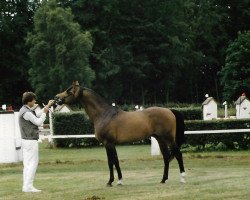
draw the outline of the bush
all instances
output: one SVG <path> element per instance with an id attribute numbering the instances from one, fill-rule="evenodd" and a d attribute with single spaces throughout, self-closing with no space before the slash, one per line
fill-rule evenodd
<path id="1" fill-rule="evenodd" d="M 84 112 L 71 112 L 69 113 L 54 113 L 53 116 L 53 129 L 54 135 L 75 135 L 92 134 L 94 133 L 94 129 L 88 118 Z M 56 147 L 76 147 L 89 146 L 98 145 L 99 143 L 96 139 L 90 138 L 77 138 L 75 139 L 54 139 L 54 144 L 55 142 Z"/>
<path id="2" fill-rule="evenodd" d="M 192 107 L 188 107 L 186 108 L 172 108 L 176 110 L 177 110 L 182 113 L 182 114 L 184 118 L 184 120 L 201 120 L 202 118 L 202 111 L 201 107 L 197 107 L 193 108 Z"/>
<path id="3" fill-rule="evenodd" d="M 202 108 L 200 107 L 191 107 L 193 106 L 185 107 L 169 107 L 165 105 L 161 104 L 155 106 L 168 108 L 170 109 L 174 109 L 180 111 L 183 115 L 185 120 L 201 120 L 202 118 Z M 119 106 L 119 108 L 125 111 L 135 111 L 135 105 L 128 105 L 124 104 L 126 105 Z M 152 106 L 148 105 L 145 105 L 144 108 L 153 107 L 153 104 Z"/>
<path id="4" fill-rule="evenodd" d="M 201 149 L 205 149 L 206 145 L 211 145 L 216 146 L 220 143 L 224 145 L 229 149 L 246 149 L 250 148 L 250 133 L 216 133 L 214 134 L 200 134 L 186 135 L 187 141 L 186 143 L 190 145 L 196 146 L 200 146 Z M 205 121 L 201 120 L 187 121 L 185 122 L 186 128 L 186 130 L 190 131 L 193 130 L 214 130 L 237 129 L 246 129 L 250 127 L 250 123 L 249 119 L 243 120 L 239 120 L 233 119 L 235 120 L 211 120 Z"/>

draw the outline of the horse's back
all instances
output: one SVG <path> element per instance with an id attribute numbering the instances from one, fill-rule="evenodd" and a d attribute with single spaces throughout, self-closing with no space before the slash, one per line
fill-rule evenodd
<path id="1" fill-rule="evenodd" d="M 162 107 L 151 107 L 147 108 L 141 111 L 144 112 L 151 116 L 155 116 L 156 114 L 156 116 L 169 115 L 173 115 L 172 111 L 170 109 Z"/>

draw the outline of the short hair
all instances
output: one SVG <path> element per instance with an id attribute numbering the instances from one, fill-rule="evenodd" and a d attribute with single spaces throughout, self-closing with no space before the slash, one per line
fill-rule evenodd
<path id="1" fill-rule="evenodd" d="M 25 92 L 24 94 L 23 92 L 22 101 L 23 105 L 26 105 L 27 103 L 32 101 L 36 99 L 36 95 L 32 92 Z"/>

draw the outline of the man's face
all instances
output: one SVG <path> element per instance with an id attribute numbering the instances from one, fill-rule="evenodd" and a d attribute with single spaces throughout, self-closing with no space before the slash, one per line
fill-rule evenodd
<path id="1" fill-rule="evenodd" d="M 35 105 L 36 101 L 35 99 L 33 100 L 32 101 L 27 103 L 27 105 L 31 108 Z"/>

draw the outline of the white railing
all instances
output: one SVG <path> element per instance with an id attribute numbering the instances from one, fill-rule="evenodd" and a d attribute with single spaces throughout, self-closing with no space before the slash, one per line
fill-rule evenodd
<path id="1" fill-rule="evenodd" d="M 88 134 L 84 135 L 56 135 L 50 136 L 51 135 L 47 136 L 54 139 L 59 138 L 95 138 L 95 135 L 93 134 Z"/>
<path id="2" fill-rule="evenodd" d="M 54 139 L 61 138 L 65 138 L 63 139 L 68 138 L 95 138 L 95 135 L 94 134 L 78 135 L 54 135 L 48 134 L 50 135 L 44 135 L 40 134 L 39 136 L 39 140 L 41 143 L 44 139 L 48 139 L 49 143 L 50 142 Z"/>
<path id="3" fill-rule="evenodd" d="M 225 130 L 208 130 L 190 131 L 184 131 L 185 135 L 200 134 L 207 134 L 224 133 L 241 133 L 250 132 L 250 129 L 227 129 Z M 61 138 L 95 138 L 95 135 L 93 134 L 88 134 L 84 135 L 45 135 L 40 135 L 39 140 L 41 143 L 43 139 L 48 139 L 49 143 L 50 141 L 51 143 L 52 139 Z M 157 141 L 154 137 L 151 137 L 151 154 L 152 156 L 156 155 L 160 155 L 160 150 L 159 145 Z"/>
<path id="4" fill-rule="evenodd" d="M 208 130 L 190 131 L 185 131 L 186 136 L 187 135 L 198 134 L 206 134 L 223 133 L 239 133 L 250 132 L 250 129 L 228 129 L 224 130 Z M 95 136 L 94 134 L 78 135 L 54 135 L 48 134 L 50 135 L 40 135 L 39 139 L 41 140 L 48 139 L 50 141 L 52 141 L 52 139 L 65 138 L 95 138 Z"/>
<path id="5" fill-rule="evenodd" d="M 189 135 L 190 134 L 206 134 L 221 133 L 239 133 L 250 132 L 250 129 L 228 129 L 224 130 L 207 130 L 191 131 L 185 131 L 185 134 Z"/>

